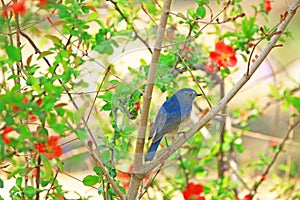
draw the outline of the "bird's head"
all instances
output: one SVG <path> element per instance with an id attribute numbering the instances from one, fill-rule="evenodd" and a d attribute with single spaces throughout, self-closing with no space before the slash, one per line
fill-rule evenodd
<path id="1" fill-rule="evenodd" d="M 176 92 L 175 95 L 181 104 L 189 105 L 191 106 L 194 100 L 197 96 L 201 96 L 203 94 L 199 94 L 194 90 L 189 88 L 186 88 L 182 89 Z"/>

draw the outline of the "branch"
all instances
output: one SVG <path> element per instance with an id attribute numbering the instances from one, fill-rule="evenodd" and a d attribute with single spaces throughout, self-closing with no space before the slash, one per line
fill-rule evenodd
<path id="1" fill-rule="evenodd" d="M 143 96 L 144 101 L 142 107 L 142 112 L 140 126 L 138 133 L 137 141 L 136 143 L 133 170 L 129 188 L 127 196 L 128 199 L 136 199 L 139 187 L 146 173 L 142 173 L 143 164 L 143 152 L 145 141 L 146 132 L 148 119 L 149 111 L 152 95 L 153 88 L 156 75 L 157 68 L 161 50 L 162 44 L 164 37 L 165 29 L 172 0 L 165 0 L 164 3 L 160 20 L 160 23 L 158 27 L 156 40 L 154 46 L 154 50 L 152 55 L 152 59 L 150 65 L 149 74 L 148 72 L 147 82 L 144 95 Z"/>
<path id="2" fill-rule="evenodd" d="M 131 23 L 121 10 L 118 5 L 117 2 L 116 2 L 112 0 L 106 0 L 112 3 L 113 5 L 114 3 L 115 8 L 126 22 L 128 24 L 130 24 L 132 29 L 135 34 L 135 37 L 139 39 L 147 48 L 150 53 L 152 54 L 152 51 L 149 45 L 146 40 L 145 40 L 139 35 L 134 26 L 133 23 Z"/>
<path id="3" fill-rule="evenodd" d="M 108 181 L 112 186 L 112 187 L 118 196 L 123 200 L 127 199 L 126 198 L 125 196 L 120 189 L 113 178 L 112 178 L 104 164 L 98 157 L 96 152 L 92 149 L 90 149 L 90 152 L 89 152 L 91 156 L 98 166 L 100 167 Z"/>
<path id="4" fill-rule="evenodd" d="M 183 137 L 176 141 L 167 149 L 163 151 L 157 155 L 157 159 L 145 165 L 143 171 L 148 172 L 154 169 L 158 164 L 163 162 L 167 159 L 177 150 L 189 139 L 222 110 L 228 103 L 239 91 L 248 81 L 258 68 L 276 44 L 282 34 L 291 20 L 294 16 L 296 12 L 297 7 L 299 6 L 300 0 L 295 0 L 289 9 L 286 19 L 282 21 L 277 31 L 281 32 L 280 34 L 272 36 L 271 40 L 265 48 L 260 55 L 251 66 L 249 71 L 249 75 L 245 74 L 244 75 L 227 94 L 227 95 L 222 98 L 219 103 L 208 112 L 200 121 L 185 134 L 186 137 Z"/>

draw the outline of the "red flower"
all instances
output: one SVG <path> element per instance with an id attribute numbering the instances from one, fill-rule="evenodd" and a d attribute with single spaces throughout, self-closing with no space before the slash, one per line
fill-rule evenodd
<path id="1" fill-rule="evenodd" d="M 47 0 L 37 0 L 40 2 L 38 4 L 41 6 L 46 6 L 47 4 Z"/>
<path id="2" fill-rule="evenodd" d="M 6 7 L 2 12 L 1 14 L 3 18 L 8 18 L 8 11 L 9 11 Z"/>
<path id="3" fill-rule="evenodd" d="M 215 72 L 214 71 L 215 65 L 211 62 L 207 62 L 206 65 L 206 72 L 211 73 Z"/>
<path id="4" fill-rule="evenodd" d="M 39 118 L 35 115 L 31 114 L 29 116 L 29 121 L 31 121 L 32 122 L 37 120 Z"/>
<path id="5" fill-rule="evenodd" d="M 42 106 L 41 105 L 43 101 L 42 97 L 41 99 L 40 97 L 39 99 L 37 99 L 36 103 L 38 106 Z"/>
<path id="6" fill-rule="evenodd" d="M 187 187 L 184 192 L 183 190 L 183 195 L 185 200 L 205 200 L 205 197 L 203 196 L 201 196 L 202 191 L 203 193 L 204 187 L 200 184 L 188 183 Z"/>
<path id="7" fill-rule="evenodd" d="M 252 196 L 249 194 L 245 196 L 244 196 L 243 200 L 252 200 Z"/>
<path id="8" fill-rule="evenodd" d="M 12 110 L 16 113 L 18 113 L 21 109 L 21 108 L 13 104 L 12 106 Z"/>
<path id="9" fill-rule="evenodd" d="M 22 101 L 25 105 L 26 104 L 30 102 L 29 101 L 28 97 L 25 96 Z"/>
<path id="10" fill-rule="evenodd" d="M 215 47 L 215 51 L 214 51 L 210 53 L 210 57 L 213 63 L 217 64 L 221 67 L 227 68 L 228 67 L 236 65 L 237 61 L 237 59 L 235 56 L 235 52 L 233 48 L 233 47 L 226 45 L 225 44 L 223 41 L 220 41 L 216 43 Z"/>
<path id="11" fill-rule="evenodd" d="M 19 14 L 25 14 L 26 10 L 25 4 L 25 0 L 21 0 L 19 1 L 14 1 L 12 5 L 10 6 L 11 10 L 15 13 L 14 14 L 18 15 Z"/>
<path id="12" fill-rule="evenodd" d="M 140 109 L 140 102 L 139 101 L 134 103 L 136 112 L 138 112 Z"/>
<path id="13" fill-rule="evenodd" d="M 262 174 L 260 175 L 262 180 L 266 180 L 266 178 L 267 178 L 265 174 Z"/>
<path id="14" fill-rule="evenodd" d="M 264 10 L 268 12 L 271 11 L 272 7 L 271 6 L 271 1 L 270 0 L 266 0 L 264 4 Z"/>
<path id="15" fill-rule="evenodd" d="M 12 131 L 13 131 L 13 127 L 9 126 L 8 126 L 4 128 L 2 134 L 2 140 L 6 143 L 4 144 L 8 144 L 7 145 L 11 143 L 10 139 L 7 137 L 7 134 Z"/>
<path id="16" fill-rule="evenodd" d="M 38 151 L 45 156 L 50 160 L 54 158 L 57 158 L 61 156 L 62 154 L 62 149 L 58 144 L 58 142 L 60 138 L 59 136 L 49 136 L 48 139 L 47 143 L 43 143 L 37 144 L 35 146 L 36 150 Z"/>

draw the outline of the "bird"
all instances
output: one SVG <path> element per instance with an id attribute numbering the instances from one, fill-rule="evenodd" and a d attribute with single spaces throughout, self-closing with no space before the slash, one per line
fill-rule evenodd
<path id="1" fill-rule="evenodd" d="M 169 133 L 177 130 L 182 123 L 189 118 L 194 100 L 197 96 L 201 96 L 203 94 L 198 94 L 195 90 L 188 88 L 184 88 L 179 90 L 168 99 L 163 104 L 159 110 L 152 127 L 150 131 L 150 134 L 147 140 L 151 140 L 153 138 L 152 142 L 145 156 L 145 162 L 152 161 L 159 145 L 164 136 Z"/>

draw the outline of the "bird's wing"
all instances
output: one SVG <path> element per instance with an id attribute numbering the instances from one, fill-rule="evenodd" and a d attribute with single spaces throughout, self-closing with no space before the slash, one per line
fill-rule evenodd
<path id="1" fill-rule="evenodd" d="M 165 135 L 170 132 L 178 128 L 182 120 L 180 108 L 175 108 L 169 107 L 169 110 L 167 110 L 163 109 L 163 115 L 158 115 L 156 122 L 153 127 L 155 127 L 156 132 L 153 142 L 155 142 L 161 139 Z"/>
<path id="2" fill-rule="evenodd" d="M 165 109 L 162 108 L 164 107 L 161 107 L 157 115 L 153 125 L 150 131 L 150 134 L 148 139 L 150 140 L 154 135 L 154 133 L 157 133 L 165 123 L 167 119 L 167 114 L 165 110 Z"/>

